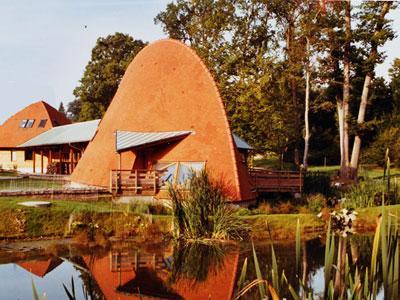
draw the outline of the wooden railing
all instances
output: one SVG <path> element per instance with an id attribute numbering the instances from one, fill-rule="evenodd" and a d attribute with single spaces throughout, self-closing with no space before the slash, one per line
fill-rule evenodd
<path id="1" fill-rule="evenodd" d="M 248 170 L 254 187 L 257 192 L 284 192 L 301 193 L 303 190 L 304 178 L 301 172 L 291 171 L 282 171 L 270 170 L 258 168 L 253 168 Z"/>
<path id="2" fill-rule="evenodd" d="M 138 170 L 140 169 L 130 170 L 123 169 L 121 170 L 111 170 L 110 175 L 110 192 L 115 193 L 132 192 L 136 194 L 144 193 L 155 195 L 161 186 L 160 175 L 164 172 L 155 170 Z"/>

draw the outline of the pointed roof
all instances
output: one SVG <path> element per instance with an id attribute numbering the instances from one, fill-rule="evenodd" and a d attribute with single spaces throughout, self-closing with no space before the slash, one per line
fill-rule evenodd
<path id="1" fill-rule="evenodd" d="M 15 148 L 19 145 L 48 130 L 54 127 L 71 123 L 71 121 L 49 104 L 43 101 L 38 101 L 26 107 L 15 114 L 5 121 L 0 127 L 0 148 Z M 26 121 L 31 120 L 30 124 L 25 127 L 21 125 L 24 120 Z M 47 121 L 40 122 L 45 119 Z"/>

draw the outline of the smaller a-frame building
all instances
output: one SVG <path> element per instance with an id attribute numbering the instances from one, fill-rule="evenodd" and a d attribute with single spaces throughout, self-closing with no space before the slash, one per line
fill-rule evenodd
<path id="1" fill-rule="evenodd" d="M 66 117 L 50 105 L 43 101 L 38 101 L 26 107 L 9 118 L 0 127 L 0 161 L 1 169 L 17 170 L 21 172 L 32 173 L 39 172 L 47 167 L 47 157 L 40 151 L 35 153 L 30 149 L 23 149 L 18 146 L 23 143 L 55 127 L 72 123 Z"/>

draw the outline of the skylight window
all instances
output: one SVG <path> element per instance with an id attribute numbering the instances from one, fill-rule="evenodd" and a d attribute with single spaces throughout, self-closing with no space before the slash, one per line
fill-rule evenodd
<path id="1" fill-rule="evenodd" d="M 20 123 L 19 127 L 21 128 L 25 128 L 28 121 L 29 120 L 22 120 Z"/>
<path id="2" fill-rule="evenodd" d="M 46 126 L 47 120 L 48 119 L 43 119 L 41 120 L 40 121 L 40 122 L 38 126 L 40 128 L 44 128 Z"/>
<path id="3" fill-rule="evenodd" d="M 35 121 L 34 119 L 32 119 L 28 120 L 28 121 L 25 128 L 32 128 Z"/>
<path id="4" fill-rule="evenodd" d="M 21 121 L 19 125 L 20 128 L 32 128 L 33 124 L 35 123 L 35 119 L 25 119 Z"/>

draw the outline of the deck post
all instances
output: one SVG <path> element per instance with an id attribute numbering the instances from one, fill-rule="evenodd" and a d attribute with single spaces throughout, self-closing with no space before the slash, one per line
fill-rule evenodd
<path id="1" fill-rule="evenodd" d="M 157 190 L 157 174 L 155 170 L 153 171 L 154 181 L 154 195 L 156 194 Z"/>
<path id="2" fill-rule="evenodd" d="M 70 166 L 69 170 L 70 169 L 69 173 L 72 174 L 74 168 L 73 165 L 74 158 L 73 157 L 73 150 L 74 149 L 70 148 L 69 158 L 70 162 Z"/>
<path id="3" fill-rule="evenodd" d="M 43 154 L 43 150 L 40 151 L 41 161 L 41 174 L 45 173 L 44 172 L 44 163 Z"/>
<path id="4" fill-rule="evenodd" d="M 52 151 L 53 150 L 49 149 L 49 159 L 48 163 L 51 164 L 52 164 Z"/>
<path id="5" fill-rule="evenodd" d="M 135 194 L 139 193 L 138 192 L 138 171 L 139 170 L 135 169 L 135 187 L 134 185 L 135 190 Z"/>
<path id="6" fill-rule="evenodd" d="M 36 173 L 36 152 L 37 151 L 33 150 L 33 173 Z"/>
<path id="7" fill-rule="evenodd" d="M 109 185 L 109 191 L 112 195 L 113 185 L 113 172 L 114 171 L 110 170 L 110 176 L 109 180 L 110 178 Z"/>

